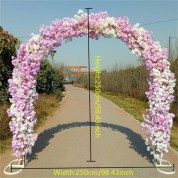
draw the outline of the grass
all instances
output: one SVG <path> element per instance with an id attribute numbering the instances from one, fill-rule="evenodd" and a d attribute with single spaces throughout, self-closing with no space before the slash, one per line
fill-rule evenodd
<path id="1" fill-rule="evenodd" d="M 120 95 L 114 95 L 108 92 L 104 93 L 101 93 L 101 97 L 102 96 L 108 99 L 124 110 L 128 113 L 130 114 L 136 119 L 140 122 L 144 121 L 143 120 L 142 115 L 146 113 L 145 112 L 146 108 L 148 108 L 148 104 L 147 103 L 134 98 Z M 178 123 L 174 123 L 173 127 L 171 129 L 171 141 L 170 145 L 177 151 L 178 151 Z"/>
<path id="2" fill-rule="evenodd" d="M 7 104 L 3 104 L 5 105 L 0 105 L 0 153 L 2 153 L 10 147 L 11 140 L 10 136 L 11 134 L 9 127 L 10 118 L 7 116 L 7 112 L 6 112 L 9 107 L 9 105 Z"/>
<path id="3" fill-rule="evenodd" d="M 73 86 L 81 88 L 85 88 L 85 87 L 83 83 L 73 83 Z"/>
<path id="4" fill-rule="evenodd" d="M 46 119 L 51 116 L 54 112 L 57 106 L 59 106 L 59 101 L 62 99 L 59 99 L 58 95 L 54 94 L 41 94 L 39 97 L 39 98 L 36 104 L 35 105 L 36 117 L 37 115 L 38 121 L 36 125 L 35 124 L 35 129 L 44 124 Z"/>
<path id="5" fill-rule="evenodd" d="M 35 126 L 35 130 L 40 126 L 42 126 L 45 122 L 45 120 L 52 116 L 56 109 L 59 105 L 59 103 L 62 99 L 63 94 L 59 91 L 53 94 L 40 94 L 35 106 L 36 115 L 38 119 L 37 123 Z M 10 118 L 7 115 L 6 111 L 9 106 L 10 105 L 1 105 L 0 108 L 0 148 L 0 153 L 3 153 L 11 147 L 11 143 L 12 137 L 9 127 Z"/>
<path id="6" fill-rule="evenodd" d="M 124 96 L 120 95 L 114 95 L 108 92 L 104 93 L 101 93 L 102 96 L 110 100 L 124 110 L 128 113 L 130 114 L 140 122 L 144 121 L 143 120 L 142 115 L 145 114 L 145 111 L 148 106 L 147 103 L 144 102 L 131 97 Z"/>
<path id="7" fill-rule="evenodd" d="M 10 122 L 10 119 L 7 115 L 7 109 L 9 108 L 9 104 L 3 104 L 5 105 L 0 105 L 0 140 L 4 140 L 5 139 L 10 135 L 10 131 L 8 123 Z"/>
<path id="8" fill-rule="evenodd" d="M 177 151 L 178 151 L 178 123 L 174 123 L 173 127 L 171 129 L 171 141 L 170 145 Z"/>
<path id="9" fill-rule="evenodd" d="M 5 152 L 9 149 L 10 149 L 11 145 L 12 138 L 9 138 L 5 140 L 0 140 L 0 154 L 4 153 Z"/>

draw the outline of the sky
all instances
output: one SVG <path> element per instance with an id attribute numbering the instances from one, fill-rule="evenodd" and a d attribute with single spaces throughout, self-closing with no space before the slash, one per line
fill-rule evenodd
<path id="1" fill-rule="evenodd" d="M 67 0 L 63 1 L 59 0 L 0 0 L 0 25 L 7 31 L 20 39 L 25 44 L 30 38 L 30 34 L 34 33 L 38 34 L 41 25 L 49 26 L 51 22 L 57 19 L 61 19 L 67 17 L 73 17 L 79 9 L 85 10 L 86 7 L 94 8 L 90 11 L 92 12 L 107 11 L 110 16 L 118 17 L 119 16 L 127 16 L 132 24 L 140 23 L 140 25 L 155 22 L 163 21 L 178 18 L 178 0 L 103 0 L 79 0 Z M 121 41 L 117 39 L 106 39 L 102 37 L 98 40 L 90 39 L 91 68 L 92 70 L 95 65 L 95 56 L 101 56 L 101 69 L 111 70 L 116 65 L 120 68 L 140 65 L 138 58 L 131 53 L 126 45 Z M 72 42 L 66 43 L 62 43 L 62 46 L 57 48 L 57 51 L 54 57 L 55 63 L 63 63 L 66 65 L 87 65 L 87 36 L 80 38 L 75 38 Z M 173 21 L 142 26 L 146 29 L 153 32 L 152 38 L 156 41 L 160 41 L 162 48 L 168 48 L 168 42 L 169 36 L 175 37 L 171 41 L 172 46 L 174 45 L 178 34 L 178 20 Z"/>

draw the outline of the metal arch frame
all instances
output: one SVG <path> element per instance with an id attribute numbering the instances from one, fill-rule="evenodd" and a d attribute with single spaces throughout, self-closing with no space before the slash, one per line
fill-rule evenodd
<path id="1" fill-rule="evenodd" d="M 28 162 L 27 158 L 26 160 L 26 154 L 23 158 L 19 159 L 15 159 L 8 164 L 4 169 L 4 174 L 9 175 L 15 175 L 21 172 L 26 166 Z M 87 10 L 88 20 L 88 67 L 89 85 L 89 113 L 90 131 L 90 160 L 86 162 L 94 162 L 96 161 L 92 160 L 92 153 L 91 136 L 91 104 L 90 99 L 91 101 L 90 94 L 90 56 L 89 39 L 89 10 L 93 8 L 84 8 Z M 154 163 L 155 167 L 156 168 L 158 172 L 169 175 L 174 174 L 176 172 L 175 169 L 174 164 L 172 164 L 168 161 L 161 158 L 156 164 L 156 162 Z M 163 168 L 172 168 L 172 171 L 164 171 L 160 169 Z M 17 169 L 17 171 L 13 172 L 12 171 L 13 168 Z M 10 168 L 11 172 L 8 172 L 7 169 Z M 169 44 L 170 42 L 171 36 L 170 38 L 169 36 Z M 16 162 L 19 164 L 12 164 Z M 170 59 L 170 54 L 169 57 Z M 165 163 L 167 164 L 162 164 Z M 13 153 L 12 155 L 14 155 Z M 53 56 L 52 57 L 53 59 Z"/>
<path id="2" fill-rule="evenodd" d="M 154 162 L 155 168 L 156 168 L 158 172 L 169 175 L 174 174 L 176 172 L 175 169 L 175 168 L 174 164 L 172 164 L 168 161 L 164 159 L 160 158 L 162 159 L 160 159 L 156 162 Z M 162 168 L 170 168 L 173 170 L 171 171 L 164 171 L 160 169 Z"/>
<path id="3" fill-rule="evenodd" d="M 4 169 L 4 174 L 9 175 L 15 175 L 20 173 L 21 171 L 22 173 L 23 168 L 25 168 L 28 162 L 28 159 L 27 161 L 26 156 L 22 157 L 24 158 L 19 159 L 15 159 L 8 164 Z M 12 172 L 13 169 L 18 169 L 16 171 Z M 10 172 L 6 170 L 9 168 L 10 168 Z M 13 164 L 13 163 L 17 163 L 18 164 Z M 13 153 L 12 155 L 14 155 Z"/>

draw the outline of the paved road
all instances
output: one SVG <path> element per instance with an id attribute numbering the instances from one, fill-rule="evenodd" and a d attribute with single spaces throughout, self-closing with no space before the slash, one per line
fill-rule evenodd
<path id="1" fill-rule="evenodd" d="M 30 161 L 26 168 L 36 168 L 81 167 L 136 167 L 134 166 L 143 167 L 153 167 L 151 160 L 152 158 L 146 150 L 146 147 L 144 143 L 145 134 L 141 129 L 139 123 L 127 113 L 108 100 L 102 97 L 100 101 L 102 108 L 101 119 L 102 117 L 101 138 L 95 138 L 94 133 L 95 126 L 92 127 L 92 158 L 97 162 L 86 162 L 89 158 L 89 133 L 88 110 L 88 92 L 83 89 L 70 86 L 66 86 L 68 92 L 69 92 L 54 116 L 48 120 L 44 126 L 39 129 L 39 137 L 33 149 L 33 153 L 30 157 Z M 96 176 L 87 176 L 88 174 L 92 174 L 91 170 L 96 173 L 104 173 L 108 174 L 108 170 L 114 174 L 106 176 L 107 177 L 121 177 L 124 173 L 131 176 L 123 176 L 124 177 L 148 177 L 152 178 L 157 177 L 178 177 L 177 173 L 169 176 L 157 172 L 156 168 L 129 168 L 121 169 L 111 168 L 111 169 L 95 168 L 91 169 L 83 168 L 84 172 L 86 176 L 81 176 L 79 177 L 98 177 Z M 57 177 L 59 176 L 54 176 L 53 169 L 27 169 L 18 175 L 12 177 L 28 178 Z M 2 168 L 14 157 L 10 156 L 11 151 L 9 151 L 1 157 L 1 177 L 10 177 L 2 174 Z M 170 152 L 164 157 L 175 164 L 178 168 L 178 155 L 170 149 Z M 94 125 L 94 104 L 95 100 L 93 92 L 91 95 L 92 109 L 92 118 L 93 122 L 92 125 Z M 58 177 L 75 177 L 76 176 L 67 176 L 63 175 Z M 77 169 L 75 173 L 79 173 Z M 121 176 L 116 176 L 118 173 Z"/>

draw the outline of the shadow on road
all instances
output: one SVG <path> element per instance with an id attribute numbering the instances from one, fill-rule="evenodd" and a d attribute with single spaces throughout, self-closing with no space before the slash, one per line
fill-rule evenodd
<path id="1" fill-rule="evenodd" d="M 55 135 L 56 134 L 66 129 L 68 129 L 78 127 L 89 126 L 90 124 L 90 122 L 72 122 L 74 123 L 64 124 L 59 124 L 56 126 L 49 129 L 44 130 L 43 132 L 39 134 L 38 139 L 36 142 L 34 147 L 33 148 L 32 153 L 33 154 L 29 155 L 29 161 L 39 158 L 37 156 L 38 153 L 43 151 L 49 144 L 49 142 Z M 141 135 L 128 128 L 121 126 L 109 123 L 103 123 L 103 121 L 101 127 L 109 128 L 115 131 L 122 133 L 128 137 L 125 137 L 129 140 L 130 148 L 135 150 L 137 153 L 143 157 L 145 157 L 148 161 L 152 163 L 152 160 L 153 158 L 146 149 L 145 141 L 144 140 Z M 95 126 L 95 124 L 96 123 L 92 122 L 92 126 Z"/>

